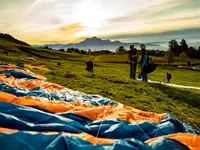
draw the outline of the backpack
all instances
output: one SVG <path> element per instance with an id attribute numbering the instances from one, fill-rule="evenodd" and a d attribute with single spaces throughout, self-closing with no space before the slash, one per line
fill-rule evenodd
<path id="1" fill-rule="evenodd" d="M 144 71 L 148 74 L 151 73 L 156 70 L 156 63 L 155 65 L 152 61 L 148 61 L 148 65 L 147 63 L 144 67 Z"/>

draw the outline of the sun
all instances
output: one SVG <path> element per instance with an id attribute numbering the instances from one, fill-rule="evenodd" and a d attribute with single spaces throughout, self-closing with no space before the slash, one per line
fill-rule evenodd
<path id="1" fill-rule="evenodd" d="M 102 12 L 101 8 L 100 3 L 99 3 L 95 0 L 83 0 L 82 2 L 77 5 L 74 11 L 74 18 L 73 18 L 75 22 L 79 22 L 80 23 L 84 26 L 89 29 L 96 29 L 100 27 L 102 23 L 102 19 L 104 18 L 104 14 Z"/>

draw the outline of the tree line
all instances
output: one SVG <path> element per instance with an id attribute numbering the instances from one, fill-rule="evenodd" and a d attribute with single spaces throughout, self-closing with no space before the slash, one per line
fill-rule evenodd
<path id="1" fill-rule="evenodd" d="M 181 61 L 184 61 L 189 57 L 193 59 L 193 58 L 198 59 L 200 59 L 200 47 L 197 49 L 193 47 L 189 47 L 185 39 L 182 39 L 181 43 L 180 41 L 180 44 L 174 39 L 170 41 L 169 42 L 169 48 L 165 55 L 166 58 L 168 62 L 168 64 L 173 62 L 173 58 L 174 56 L 179 57 Z"/>
<path id="2" fill-rule="evenodd" d="M 184 57 L 190 57 L 198 59 L 200 59 L 200 47 L 197 49 L 196 49 L 193 47 L 189 47 L 185 39 L 181 39 L 183 40 L 179 43 L 174 39 L 170 41 L 169 42 L 169 49 L 168 51 L 154 50 L 147 50 L 148 54 L 151 56 L 156 56 L 161 57 L 165 56 L 168 60 L 169 62 L 171 61 L 172 63 L 173 56 L 177 56 L 181 58 Z M 123 46 L 119 46 L 119 48 L 117 48 L 115 53 L 108 50 L 91 51 L 90 49 L 86 50 L 81 50 L 77 48 L 73 48 L 73 47 L 66 49 L 67 50 L 61 48 L 57 51 L 72 53 L 75 53 L 87 55 L 94 55 L 111 54 L 127 54 L 128 52 Z M 42 48 L 52 50 L 54 49 L 47 47 L 49 46 L 46 46 Z"/>
<path id="3" fill-rule="evenodd" d="M 95 55 L 110 54 L 114 54 L 114 53 L 108 50 L 104 50 L 92 51 L 90 49 L 86 50 L 79 50 L 81 49 L 71 47 L 71 48 L 66 49 L 66 50 L 62 48 L 57 51 L 60 51 L 61 52 L 74 53 L 86 55 Z M 43 47 L 40 48 L 51 50 L 55 50 L 51 48 L 50 48 L 47 46 Z"/>
<path id="4" fill-rule="evenodd" d="M 158 56 L 162 57 L 165 56 L 166 51 L 156 50 L 148 50 L 147 49 L 148 55 L 153 56 Z M 129 52 L 122 46 L 120 46 L 120 47 L 116 49 L 116 54 L 126 54 Z"/>
<path id="5" fill-rule="evenodd" d="M 186 55 L 193 58 L 200 59 L 200 47 L 197 49 L 193 47 L 189 47 L 185 39 L 182 39 L 182 42 L 181 40 L 180 45 L 175 39 L 170 41 L 169 42 L 169 51 L 173 51 L 172 52 L 174 56 L 179 56 L 183 53 L 186 53 Z"/>

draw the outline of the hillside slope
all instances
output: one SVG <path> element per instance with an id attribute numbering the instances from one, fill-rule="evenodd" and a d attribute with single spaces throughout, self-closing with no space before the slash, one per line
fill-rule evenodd
<path id="1" fill-rule="evenodd" d="M 36 60 L 40 59 L 53 60 L 71 60 L 84 61 L 86 57 L 86 56 L 83 55 L 71 54 L 54 50 L 43 49 L 39 48 L 34 48 L 28 45 L 20 44 L 18 44 L 14 42 L 9 41 L 3 38 L 0 38 L 0 49 L 1 61 L 12 61 L 10 62 L 23 61 L 27 62 L 25 61 L 31 62 L 27 60 L 28 57 L 32 57 L 36 59 Z M 8 56 L 6 56 L 6 51 L 8 54 Z"/>
<path id="2" fill-rule="evenodd" d="M 27 46 L 31 46 L 30 45 L 24 42 L 17 39 L 16 39 L 10 35 L 8 34 L 6 34 L 0 33 L 0 38 L 6 40 L 6 41 L 10 41 L 10 42 L 23 45 Z"/>

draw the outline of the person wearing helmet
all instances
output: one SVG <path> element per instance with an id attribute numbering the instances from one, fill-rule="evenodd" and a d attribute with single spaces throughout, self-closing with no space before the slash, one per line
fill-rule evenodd
<path id="1" fill-rule="evenodd" d="M 136 47 L 135 49 L 133 44 L 132 46 L 131 44 L 130 49 L 128 52 L 128 56 L 130 67 L 130 78 L 135 79 L 136 75 L 136 69 L 137 65 L 138 53 Z"/>

